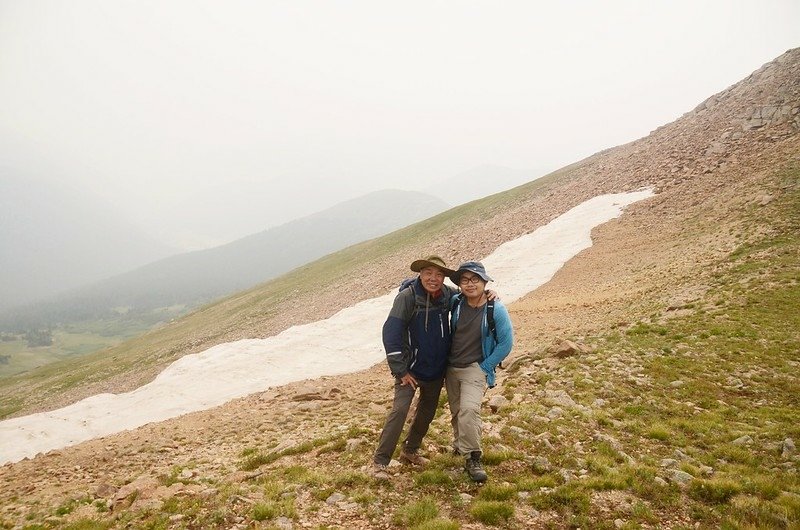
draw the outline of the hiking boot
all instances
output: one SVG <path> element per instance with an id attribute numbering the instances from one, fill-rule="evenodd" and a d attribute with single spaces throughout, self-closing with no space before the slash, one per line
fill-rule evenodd
<path id="1" fill-rule="evenodd" d="M 416 452 L 408 452 L 403 449 L 399 456 L 399 461 L 415 466 L 423 466 L 429 463 L 429 459 L 423 457 Z"/>
<path id="2" fill-rule="evenodd" d="M 472 451 L 470 455 L 466 460 L 465 469 L 471 480 L 481 483 L 486 481 L 488 477 L 481 463 L 481 451 Z"/>
<path id="3" fill-rule="evenodd" d="M 373 462 L 370 466 L 368 470 L 368 474 L 373 478 L 379 480 L 390 480 L 392 476 L 388 473 L 387 466 Z"/>

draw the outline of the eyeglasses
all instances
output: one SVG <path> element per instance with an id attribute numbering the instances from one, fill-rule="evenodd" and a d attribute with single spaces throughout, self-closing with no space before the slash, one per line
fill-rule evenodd
<path id="1" fill-rule="evenodd" d="M 462 276 L 459 280 L 459 284 L 464 285 L 469 284 L 467 283 L 478 284 L 481 280 L 480 276 L 476 276 L 468 277 Z"/>

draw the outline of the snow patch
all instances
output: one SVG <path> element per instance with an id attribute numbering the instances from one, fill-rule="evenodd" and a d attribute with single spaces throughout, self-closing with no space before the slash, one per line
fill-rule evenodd
<path id="1" fill-rule="evenodd" d="M 0 421 L 0 463 L 13 462 L 41 453 L 192 412 L 215 407 L 233 399 L 299 380 L 353 372 L 368 368 L 384 359 L 380 331 L 397 290 L 393 291 L 383 296 L 363 301 L 324 320 L 290 328 L 273 337 L 220 344 L 202 352 L 182 357 L 168 367 L 151 382 L 131 392 L 120 394 L 98 394 L 61 409 Z M 571 258 L 591 245 L 591 229 L 621 215 L 625 206 L 653 195 L 653 191 L 648 189 L 635 192 L 599 196 L 582 203 L 534 232 L 503 244 L 482 260 L 491 276 L 496 279 L 492 287 L 508 305 L 545 283 Z"/>

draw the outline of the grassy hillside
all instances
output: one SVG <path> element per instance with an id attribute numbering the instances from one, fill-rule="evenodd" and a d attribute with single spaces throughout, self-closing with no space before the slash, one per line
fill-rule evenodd
<path id="1" fill-rule="evenodd" d="M 203 528 L 252 527 L 367 528 L 457 529 L 462 528 L 796 528 L 800 521 L 800 460 L 794 444 L 800 440 L 800 237 L 800 166 L 790 165 L 739 180 L 775 193 L 769 202 L 732 192 L 695 208 L 684 202 L 683 216 L 667 229 L 658 226 L 657 207 L 640 208 L 598 231 L 595 245 L 570 263 L 549 285 L 510 308 L 519 335 L 514 357 L 484 411 L 484 447 L 490 482 L 479 488 L 461 471 L 462 460 L 450 454 L 450 425 L 444 400 L 423 449 L 433 459 L 425 469 L 396 466 L 389 484 L 373 480 L 362 470 L 371 457 L 391 394 L 386 370 L 318 380 L 306 386 L 278 389 L 216 409 L 140 429 L 135 436 L 117 436 L 82 445 L 57 477 L 68 485 L 94 475 L 94 486 L 64 488 L 68 490 L 17 512 L 59 528 Z M 592 348 L 591 352 L 560 359 L 540 335 L 543 328 L 549 338 L 570 338 Z M 673 259 L 637 260 L 635 256 L 648 246 L 668 248 Z M 89 472 L 97 457 L 118 463 L 112 478 Z M 34 478 L 45 471 L 34 461 L 18 464 L 14 476 Z M 579 297 L 565 296 L 577 279 L 598 286 Z M 64 458 L 58 453 L 42 461 L 48 469 Z M 557 315 L 558 325 L 540 317 L 544 308 Z M 598 267 L 611 250 L 617 258 L 613 265 Z M 640 240 L 617 242 L 614 237 L 638 233 Z M 0 500 L 11 505 L 25 498 L 8 494 Z M 664 234 L 658 242 L 649 238 L 651 230 Z M 111 487 L 113 502 L 103 496 Z"/>
<path id="2" fill-rule="evenodd" d="M 200 309 L 183 318 L 114 347 L 53 363 L 17 376 L 0 379 L 0 418 L 68 403 L 95 393 L 127 391 L 146 383 L 167 365 L 183 355 L 197 352 L 221 342 L 277 333 L 291 326 L 325 318 L 356 301 L 388 292 L 406 272 L 404 264 L 411 261 L 406 256 L 426 255 L 433 251 L 423 241 L 446 241 L 456 232 L 489 217 L 528 196 L 551 188 L 566 172 L 563 170 L 512 190 L 458 207 L 380 238 L 368 241 L 329 255 L 273 280 Z M 388 262 L 395 271 L 390 283 L 380 283 L 375 276 L 359 282 L 357 292 L 347 287 L 362 269 L 371 269 Z M 296 311 L 297 307 L 308 307 L 310 311 Z"/>
<path id="3" fill-rule="evenodd" d="M 288 446 L 277 433 L 262 444 L 243 447 L 237 465 L 252 479 L 221 488 L 210 504 L 199 507 L 190 500 L 173 502 L 165 514 L 144 510 L 131 519 L 158 526 L 175 514 L 187 514 L 193 524 L 215 526 L 235 516 L 276 525 L 284 518 L 308 521 L 318 528 L 395 526 L 431 529 L 468 528 L 479 525 L 519 528 L 696 528 L 796 528 L 800 521 L 800 464 L 793 442 L 800 441 L 800 180 L 799 167 L 769 175 L 784 193 L 767 207 L 750 204 L 724 226 L 686 220 L 697 237 L 713 236 L 719 228 L 742 230 L 730 234 L 738 241 L 733 250 L 672 288 L 697 287 L 696 279 L 710 280 L 701 295 L 601 333 L 579 336 L 594 352 L 561 360 L 523 337 L 521 348 L 539 347 L 520 355 L 506 373 L 500 393 L 509 401 L 487 416 L 486 456 L 491 483 L 477 488 L 460 470 L 461 460 L 449 454 L 450 431 L 445 404 L 430 434 L 431 465 L 423 470 L 400 468 L 390 485 L 378 484 L 357 469 L 369 460 L 382 419 L 379 412 L 353 418 L 346 410 L 327 405 L 308 418 L 309 424 L 323 416 L 340 429 L 298 439 Z M 325 514 L 333 494 L 354 505 L 345 522 L 329 525 Z M 252 501 L 241 507 L 231 500 L 238 497 Z"/>

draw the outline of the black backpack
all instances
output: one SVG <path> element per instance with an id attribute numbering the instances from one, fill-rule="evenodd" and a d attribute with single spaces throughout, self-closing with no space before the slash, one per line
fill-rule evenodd
<path id="1" fill-rule="evenodd" d="M 398 292 L 400 292 L 409 287 L 416 281 L 417 277 L 413 277 L 411 278 L 407 278 L 401 281 L 400 286 L 399 284 Z"/>

